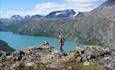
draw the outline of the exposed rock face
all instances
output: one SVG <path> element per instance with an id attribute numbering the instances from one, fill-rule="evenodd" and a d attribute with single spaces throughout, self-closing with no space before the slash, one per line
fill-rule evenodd
<path id="1" fill-rule="evenodd" d="M 82 70 L 86 69 L 90 70 L 94 69 L 92 70 L 98 70 L 95 68 L 98 68 L 100 70 L 110 70 L 108 69 L 114 70 L 114 64 L 115 66 L 114 60 L 115 56 L 115 52 L 113 48 L 111 49 L 107 48 L 95 47 L 90 46 L 92 47 L 87 46 L 89 47 L 81 48 L 76 48 L 78 49 L 72 52 L 68 52 L 67 54 L 63 53 L 62 53 L 58 51 L 53 48 L 49 47 L 50 48 L 34 47 L 29 47 L 23 48 L 18 51 L 13 52 L 11 55 L 4 57 L 3 56 L 1 57 L 0 58 L 2 62 L 0 62 L 0 69 L 5 70 L 20 70 L 18 69 L 27 70 L 35 69 L 46 70 L 61 70 L 59 69 L 64 70 L 62 69 L 69 70 Z M 106 64 L 109 60 L 111 63 Z"/>
<path id="2" fill-rule="evenodd" d="M 29 48 L 24 48 L 20 50 L 19 52 L 15 52 L 10 55 L 12 57 L 10 58 L 9 58 L 5 61 L 10 60 L 14 63 L 13 64 L 9 64 L 8 62 L 8 65 L 11 67 L 9 68 L 7 66 L 7 63 L 5 67 L 4 66 L 2 67 L 0 66 L 0 69 L 4 69 L 2 70 L 6 69 L 15 69 L 19 67 L 20 66 L 30 67 L 37 68 L 39 69 L 39 64 L 40 66 L 40 67 L 44 68 L 48 67 L 49 68 L 59 68 L 63 65 L 58 64 L 60 63 L 63 62 L 61 63 L 68 61 L 69 59 L 67 57 L 63 56 L 64 55 L 58 52 L 55 52 L 56 50 L 52 48 L 43 48 L 39 47 L 41 48 L 35 47 L 27 47 Z M 20 54 L 20 52 L 20 51 L 24 52 L 24 54 Z M 0 63 L 1 66 L 3 64 Z M 43 68 L 42 70 L 44 70 Z M 11 60 L 12 59 L 14 60 Z"/>
<path id="3" fill-rule="evenodd" d="M 91 63 L 96 63 L 107 66 L 110 70 L 114 70 L 115 68 L 115 61 L 114 63 L 115 57 L 115 48 L 104 48 L 97 46 L 92 46 L 94 47 L 90 46 L 87 46 L 82 48 L 78 47 L 77 46 L 76 52 L 76 56 L 78 60 L 79 60 L 86 65 L 89 65 L 89 61 Z"/>

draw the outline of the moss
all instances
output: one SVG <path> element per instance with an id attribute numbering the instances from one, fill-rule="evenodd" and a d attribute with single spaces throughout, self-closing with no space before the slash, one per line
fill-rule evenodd
<path id="1" fill-rule="evenodd" d="M 37 67 L 31 66 L 27 67 L 25 66 L 21 66 L 21 65 L 15 68 L 15 70 L 46 70 L 46 67 L 42 64 L 38 64 Z"/>
<path id="2" fill-rule="evenodd" d="M 87 66 L 83 66 L 83 70 L 106 70 L 106 68 L 104 66 L 95 64 L 91 64 Z"/>
<path id="3" fill-rule="evenodd" d="M 97 64 L 91 64 L 86 66 L 82 64 L 84 63 L 82 63 L 78 60 L 74 60 L 74 61 L 69 62 L 69 65 L 70 63 L 73 69 L 71 70 L 107 70 L 107 68 L 105 66 Z M 67 63 L 66 64 L 67 66 Z"/>
<path id="4" fill-rule="evenodd" d="M 104 57 L 101 56 L 98 56 L 94 59 L 96 60 L 100 60 Z"/>
<path id="5" fill-rule="evenodd" d="M 37 65 L 37 69 L 40 70 L 46 70 L 46 66 L 44 64 L 40 63 Z"/>
<path id="6" fill-rule="evenodd" d="M 92 40 L 86 41 L 87 40 L 82 40 L 78 42 L 86 45 L 99 45 L 100 47 L 101 44 L 99 40 Z"/>

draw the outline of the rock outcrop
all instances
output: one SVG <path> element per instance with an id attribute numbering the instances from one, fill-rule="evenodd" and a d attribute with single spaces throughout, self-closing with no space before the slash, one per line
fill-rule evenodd
<path id="1" fill-rule="evenodd" d="M 111 48 L 105 48 L 88 46 L 88 47 L 81 48 L 77 46 L 77 49 L 71 52 L 66 53 L 62 52 L 59 51 L 51 47 L 46 48 L 39 46 L 41 47 L 29 47 L 23 48 L 19 50 L 14 52 L 10 55 L 8 56 L 4 56 L 0 57 L 0 69 L 3 70 L 33 70 L 31 69 L 40 70 L 114 70 L 115 68 L 115 62 L 114 64 L 115 58 L 115 49 L 113 48 L 109 49 Z"/>

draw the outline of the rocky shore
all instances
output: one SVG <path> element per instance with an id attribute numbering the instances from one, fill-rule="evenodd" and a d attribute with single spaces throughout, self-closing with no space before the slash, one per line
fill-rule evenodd
<path id="1" fill-rule="evenodd" d="M 5 53 L 0 57 L 0 70 L 114 70 L 115 68 L 115 48 L 105 48 L 98 46 L 88 46 L 82 47 L 77 46 L 75 50 L 70 52 L 64 53 L 66 52 L 61 52 L 49 46 L 50 47 L 36 46 L 31 46 L 33 47 L 29 47 L 23 48 L 19 50 L 14 52 L 9 55 L 6 56 Z"/>

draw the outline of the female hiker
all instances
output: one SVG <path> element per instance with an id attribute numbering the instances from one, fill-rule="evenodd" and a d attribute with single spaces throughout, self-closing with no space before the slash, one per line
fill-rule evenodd
<path id="1" fill-rule="evenodd" d="M 63 51 L 63 48 L 62 48 L 64 45 L 64 41 L 61 34 L 59 32 L 58 39 L 58 43 L 60 47 L 60 51 Z"/>

